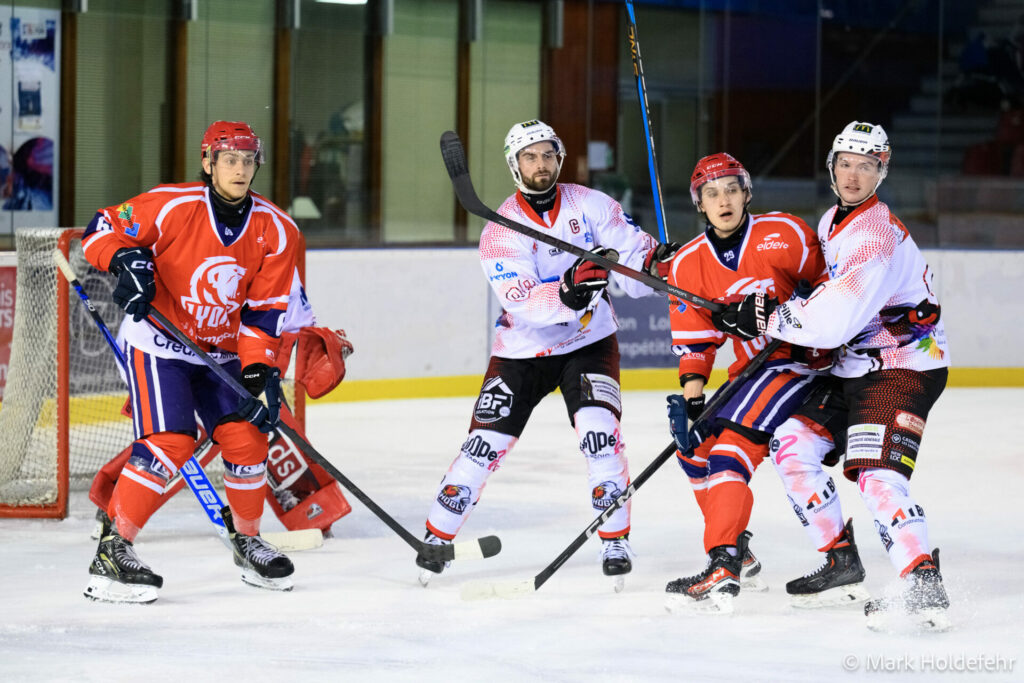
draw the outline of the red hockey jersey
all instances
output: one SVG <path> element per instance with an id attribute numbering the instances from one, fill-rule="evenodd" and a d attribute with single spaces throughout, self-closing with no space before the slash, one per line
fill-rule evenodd
<path id="1" fill-rule="evenodd" d="M 814 284 L 825 276 L 825 263 L 816 235 L 804 221 L 793 215 L 774 212 L 760 215 L 749 215 L 739 246 L 720 253 L 704 233 L 693 239 L 678 251 L 672 263 L 669 283 L 709 300 L 764 291 L 782 301 L 788 301 L 801 278 Z M 680 358 L 679 377 L 692 372 L 709 378 L 718 348 L 725 342 L 727 336 L 713 327 L 710 311 L 670 296 L 670 317 L 674 351 Z M 748 341 L 732 338 L 736 359 L 729 369 L 730 380 L 768 343 L 765 336 Z M 785 343 L 769 360 L 790 359 L 791 349 Z M 793 363 L 793 370 L 806 372 L 806 367 Z M 785 367 L 788 362 L 772 362 L 773 366 Z"/>
<path id="2" fill-rule="evenodd" d="M 122 247 L 142 246 L 152 250 L 155 268 L 156 294 L 152 305 L 195 341 L 238 355 L 243 366 L 256 362 L 273 363 L 289 299 L 300 236 L 291 217 L 260 195 L 252 193 L 253 204 L 240 228 L 230 228 L 217 222 L 206 185 L 198 182 L 158 186 L 119 205 L 100 210 L 90 223 L 83 238 L 84 255 L 95 267 L 106 271 L 113 254 Z M 199 361 L 161 341 L 148 321 L 134 322 L 127 316 L 120 333 L 132 345 L 162 357 L 182 357 L 193 362 Z"/>

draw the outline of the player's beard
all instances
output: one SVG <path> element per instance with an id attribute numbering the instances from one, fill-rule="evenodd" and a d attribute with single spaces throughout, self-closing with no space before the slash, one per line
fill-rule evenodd
<path id="1" fill-rule="evenodd" d="M 548 191 L 555 183 L 557 179 L 557 171 L 549 175 L 545 176 L 538 180 L 539 173 L 535 173 L 531 178 L 523 177 L 523 183 L 531 192 L 542 193 Z"/>

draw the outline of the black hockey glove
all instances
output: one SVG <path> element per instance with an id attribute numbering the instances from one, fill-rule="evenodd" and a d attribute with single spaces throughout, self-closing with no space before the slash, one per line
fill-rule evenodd
<path id="1" fill-rule="evenodd" d="M 148 248 L 138 247 L 127 247 L 116 250 L 108 266 L 108 270 L 117 276 L 117 283 L 112 293 L 112 300 L 125 310 L 137 322 L 145 318 L 150 311 L 150 303 L 155 296 L 155 288 L 154 265 L 152 261 L 152 253 Z"/>
<path id="2" fill-rule="evenodd" d="M 676 253 L 683 245 L 675 242 L 668 242 L 659 244 L 647 253 L 643 265 L 643 270 L 654 277 L 658 277 L 663 280 L 667 280 L 670 270 L 672 261 Z"/>
<path id="3" fill-rule="evenodd" d="M 276 367 L 270 367 L 262 363 L 246 365 L 242 372 L 242 384 L 253 396 L 242 399 L 239 403 L 236 412 L 239 416 L 255 425 L 262 433 L 271 433 L 279 422 L 281 403 L 280 370 Z M 266 406 L 257 398 L 262 393 L 266 394 Z"/>
<path id="4" fill-rule="evenodd" d="M 608 283 L 609 270 L 581 257 L 564 273 L 559 289 L 559 296 L 564 305 L 574 310 L 583 310 L 588 306 L 595 295 L 599 293 Z M 613 250 L 599 247 L 593 250 L 594 253 L 613 260 L 617 260 L 618 254 Z"/>
<path id="5" fill-rule="evenodd" d="M 748 340 L 764 335 L 767 327 L 767 320 L 779 303 L 776 298 L 767 298 L 763 292 L 758 292 L 741 297 L 730 297 L 724 301 L 725 307 L 722 311 L 712 313 L 712 323 L 720 331 Z"/>

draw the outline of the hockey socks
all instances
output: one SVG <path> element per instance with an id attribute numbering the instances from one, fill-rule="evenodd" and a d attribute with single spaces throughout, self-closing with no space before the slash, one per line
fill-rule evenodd
<path id="1" fill-rule="evenodd" d="M 705 522 L 704 545 L 707 552 L 718 546 L 733 545 L 737 537 L 746 527 L 749 521 L 753 503 L 753 495 L 746 483 L 733 481 L 729 481 L 714 486 L 709 490 L 707 500 L 707 513 Z"/>
<path id="2" fill-rule="evenodd" d="M 516 437 L 489 430 L 474 429 L 469 434 L 441 482 L 427 517 L 427 526 L 440 537 L 454 538 L 471 513 L 479 498 L 491 473 L 497 470 L 517 441 Z"/>
<path id="3" fill-rule="evenodd" d="M 815 547 L 825 553 L 833 542 L 843 533 L 844 525 L 839 495 L 832 477 L 823 469 L 822 460 L 833 449 L 833 442 L 819 434 L 801 420 L 791 418 L 777 429 L 771 444 L 770 456 L 785 489 L 793 510 Z"/>
<path id="4" fill-rule="evenodd" d="M 858 484 L 862 499 L 874 518 L 876 530 L 894 568 L 904 577 L 925 558 L 929 556 L 927 525 L 924 510 L 909 495 L 909 480 L 901 474 L 892 470 L 877 468 L 860 469 Z"/>
<path id="5" fill-rule="evenodd" d="M 131 453 L 111 496 L 107 511 L 108 516 L 115 522 L 123 538 L 131 542 L 160 505 L 168 479 L 176 473 L 180 465 L 191 456 L 195 440 L 189 435 L 167 432 L 162 432 L 137 441 L 131 446 Z"/>

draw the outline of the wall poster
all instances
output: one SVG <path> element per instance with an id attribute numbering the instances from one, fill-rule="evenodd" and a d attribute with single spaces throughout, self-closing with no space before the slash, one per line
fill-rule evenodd
<path id="1" fill-rule="evenodd" d="M 60 86 L 60 11 L 0 5 L 0 234 L 12 234 L 17 227 L 58 227 L 58 180 L 55 172 L 59 165 Z"/>

